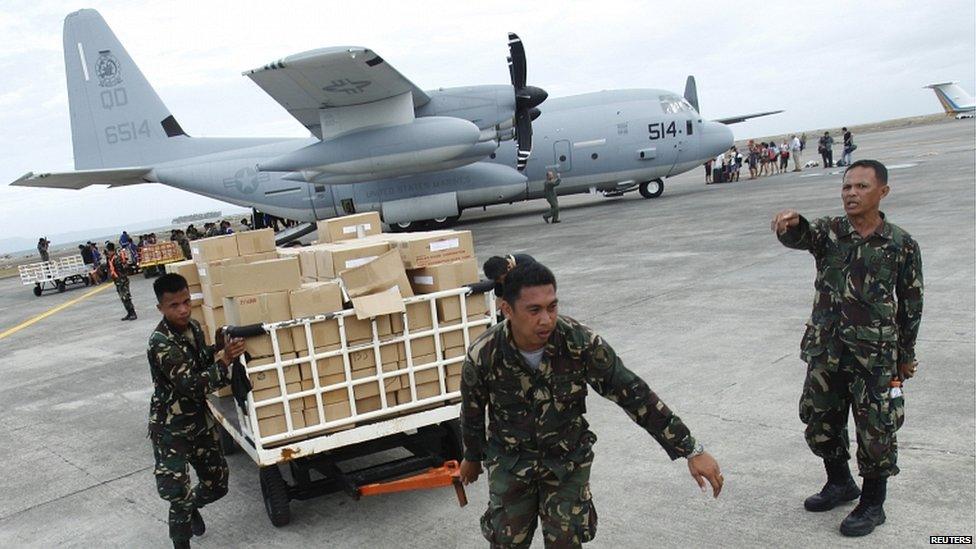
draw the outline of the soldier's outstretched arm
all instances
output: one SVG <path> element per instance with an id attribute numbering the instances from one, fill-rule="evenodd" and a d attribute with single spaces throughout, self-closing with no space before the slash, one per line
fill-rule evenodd
<path id="1" fill-rule="evenodd" d="M 915 344 L 922 315 L 924 287 L 923 282 L 921 253 L 917 243 L 910 238 L 905 241 L 905 261 L 898 274 L 896 290 L 898 304 L 896 316 L 896 321 L 898 328 L 898 365 L 912 364 L 915 360 Z"/>
<path id="2" fill-rule="evenodd" d="M 584 335 L 590 343 L 584 348 L 583 361 L 587 368 L 587 382 L 600 394 L 624 409 L 630 418 L 652 435 L 665 450 L 672 460 L 687 456 L 693 452 L 697 442 L 680 418 L 652 391 L 644 380 L 625 367 L 613 349 L 600 336 L 581 326 Z"/>
<path id="3" fill-rule="evenodd" d="M 462 400 L 461 405 L 460 418 L 461 434 L 463 446 L 463 460 L 461 466 L 461 480 L 466 484 L 473 482 L 477 479 L 481 472 L 481 462 L 485 456 L 484 446 L 486 437 L 485 416 L 485 411 L 488 400 L 488 391 L 481 368 L 469 351 L 462 366 L 462 377 L 460 387 Z"/>
<path id="4" fill-rule="evenodd" d="M 794 210 L 788 209 L 777 213 L 771 222 L 771 228 L 776 234 L 778 239 L 784 246 L 794 249 L 806 250 L 816 255 L 821 248 L 822 239 L 826 235 L 827 229 L 826 220 L 818 219 L 812 224 L 805 218 Z"/>
<path id="5" fill-rule="evenodd" d="M 193 371 L 191 360 L 178 348 L 168 343 L 158 342 L 152 342 L 150 349 L 150 355 L 154 358 L 159 372 L 169 380 L 180 394 L 198 400 L 228 384 L 229 379 L 226 365 L 222 361 L 222 355 L 205 369 L 198 372 Z"/>

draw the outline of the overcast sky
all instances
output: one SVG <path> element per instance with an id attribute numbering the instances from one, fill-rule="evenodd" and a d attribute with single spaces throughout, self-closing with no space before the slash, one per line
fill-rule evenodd
<path id="1" fill-rule="evenodd" d="M 305 129 L 240 72 L 293 53 L 326 46 L 355 45 L 369 47 L 422 88 L 508 83 L 506 31 L 519 32 L 527 49 L 528 81 L 555 96 L 618 88 L 662 88 L 681 93 L 688 73 L 697 77 L 702 114 L 717 117 L 784 108 L 785 113 L 732 126 L 737 138 L 866 122 L 939 112 L 939 103 L 925 84 L 955 79 L 970 93 L 976 91 L 976 4 L 971 0 L 936 2 L 639 2 L 633 1 L 485 2 L 431 1 L 189 2 L 95 1 L 84 4 L 54 0 L 4 0 L 0 20 L 0 238 L 27 237 L 128 223 L 229 207 L 223 203 L 157 185 L 75 191 L 12 188 L 5 186 L 26 172 L 73 170 L 61 34 L 64 15 L 83 7 L 98 9 L 182 126 L 193 136 L 307 136 Z"/>

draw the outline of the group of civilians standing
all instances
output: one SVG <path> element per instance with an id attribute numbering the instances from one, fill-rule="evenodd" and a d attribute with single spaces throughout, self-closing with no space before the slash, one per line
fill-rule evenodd
<path id="1" fill-rule="evenodd" d="M 793 172 L 802 172 L 802 154 L 806 147 L 807 135 L 804 133 L 798 136 L 794 134 L 779 144 L 774 140 L 767 142 L 760 142 L 750 139 L 747 144 L 745 155 L 734 146 L 704 163 L 706 184 L 739 181 L 740 173 L 743 164 L 747 165 L 751 179 L 763 176 L 780 174 L 789 171 L 790 158 L 793 160 Z M 852 153 L 857 147 L 853 140 L 853 134 L 844 126 L 842 159 L 835 164 L 833 160 L 834 139 L 827 130 L 818 140 L 818 151 L 822 159 L 822 167 L 847 166 L 852 162 Z"/>

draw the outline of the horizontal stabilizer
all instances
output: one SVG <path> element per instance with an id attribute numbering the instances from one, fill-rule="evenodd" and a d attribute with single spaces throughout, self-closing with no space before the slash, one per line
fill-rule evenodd
<path id="1" fill-rule="evenodd" d="M 152 168 L 144 167 L 127 167 L 123 168 L 46 173 L 37 174 L 29 172 L 10 184 L 12 186 L 68 189 L 82 189 L 91 185 L 107 185 L 114 187 L 156 182 L 152 174 Z"/>
<path id="2" fill-rule="evenodd" d="M 777 114 L 784 112 L 783 110 L 778 110 L 774 111 L 770 111 L 766 112 L 743 115 L 732 117 L 717 119 L 713 121 L 728 125 L 742 122 L 747 120 L 753 118 Z"/>

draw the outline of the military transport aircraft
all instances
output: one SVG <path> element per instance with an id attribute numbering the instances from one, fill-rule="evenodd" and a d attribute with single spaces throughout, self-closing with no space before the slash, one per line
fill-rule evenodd
<path id="1" fill-rule="evenodd" d="M 548 100 L 543 89 L 527 85 L 524 47 L 516 34 L 508 34 L 510 85 L 474 86 L 423 91 L 371 50 L 359 47 L 333 47 L 296 54 L 244 72 L 311 132 L 310 138 L 193 138 L 186 134 L 96 10 L 84 9 L 66 16 L 63 37 L 75 172 L 27 174 L 11 185 L 79 189 L 95 184 L 114 186 L 158 183 L 287 218 L 308 222 L 359 211 L 376 210 L 395 231 L 422 224 L 437 227 L 453 224 L 464 209 L 542 197 L 545 170 L 552 166 L 561 173 L 560 195 L 595 191 L 613 195 L 636 190 L 649 199 L 663 193 L 663 179 L 692 169 L 730 147 L 734 138 L 726 125 L 781 110 L 708 122 L 699 115 L 695 79 L 689 76 L 684 97 L 658 89 L 614 90 Z"/>

